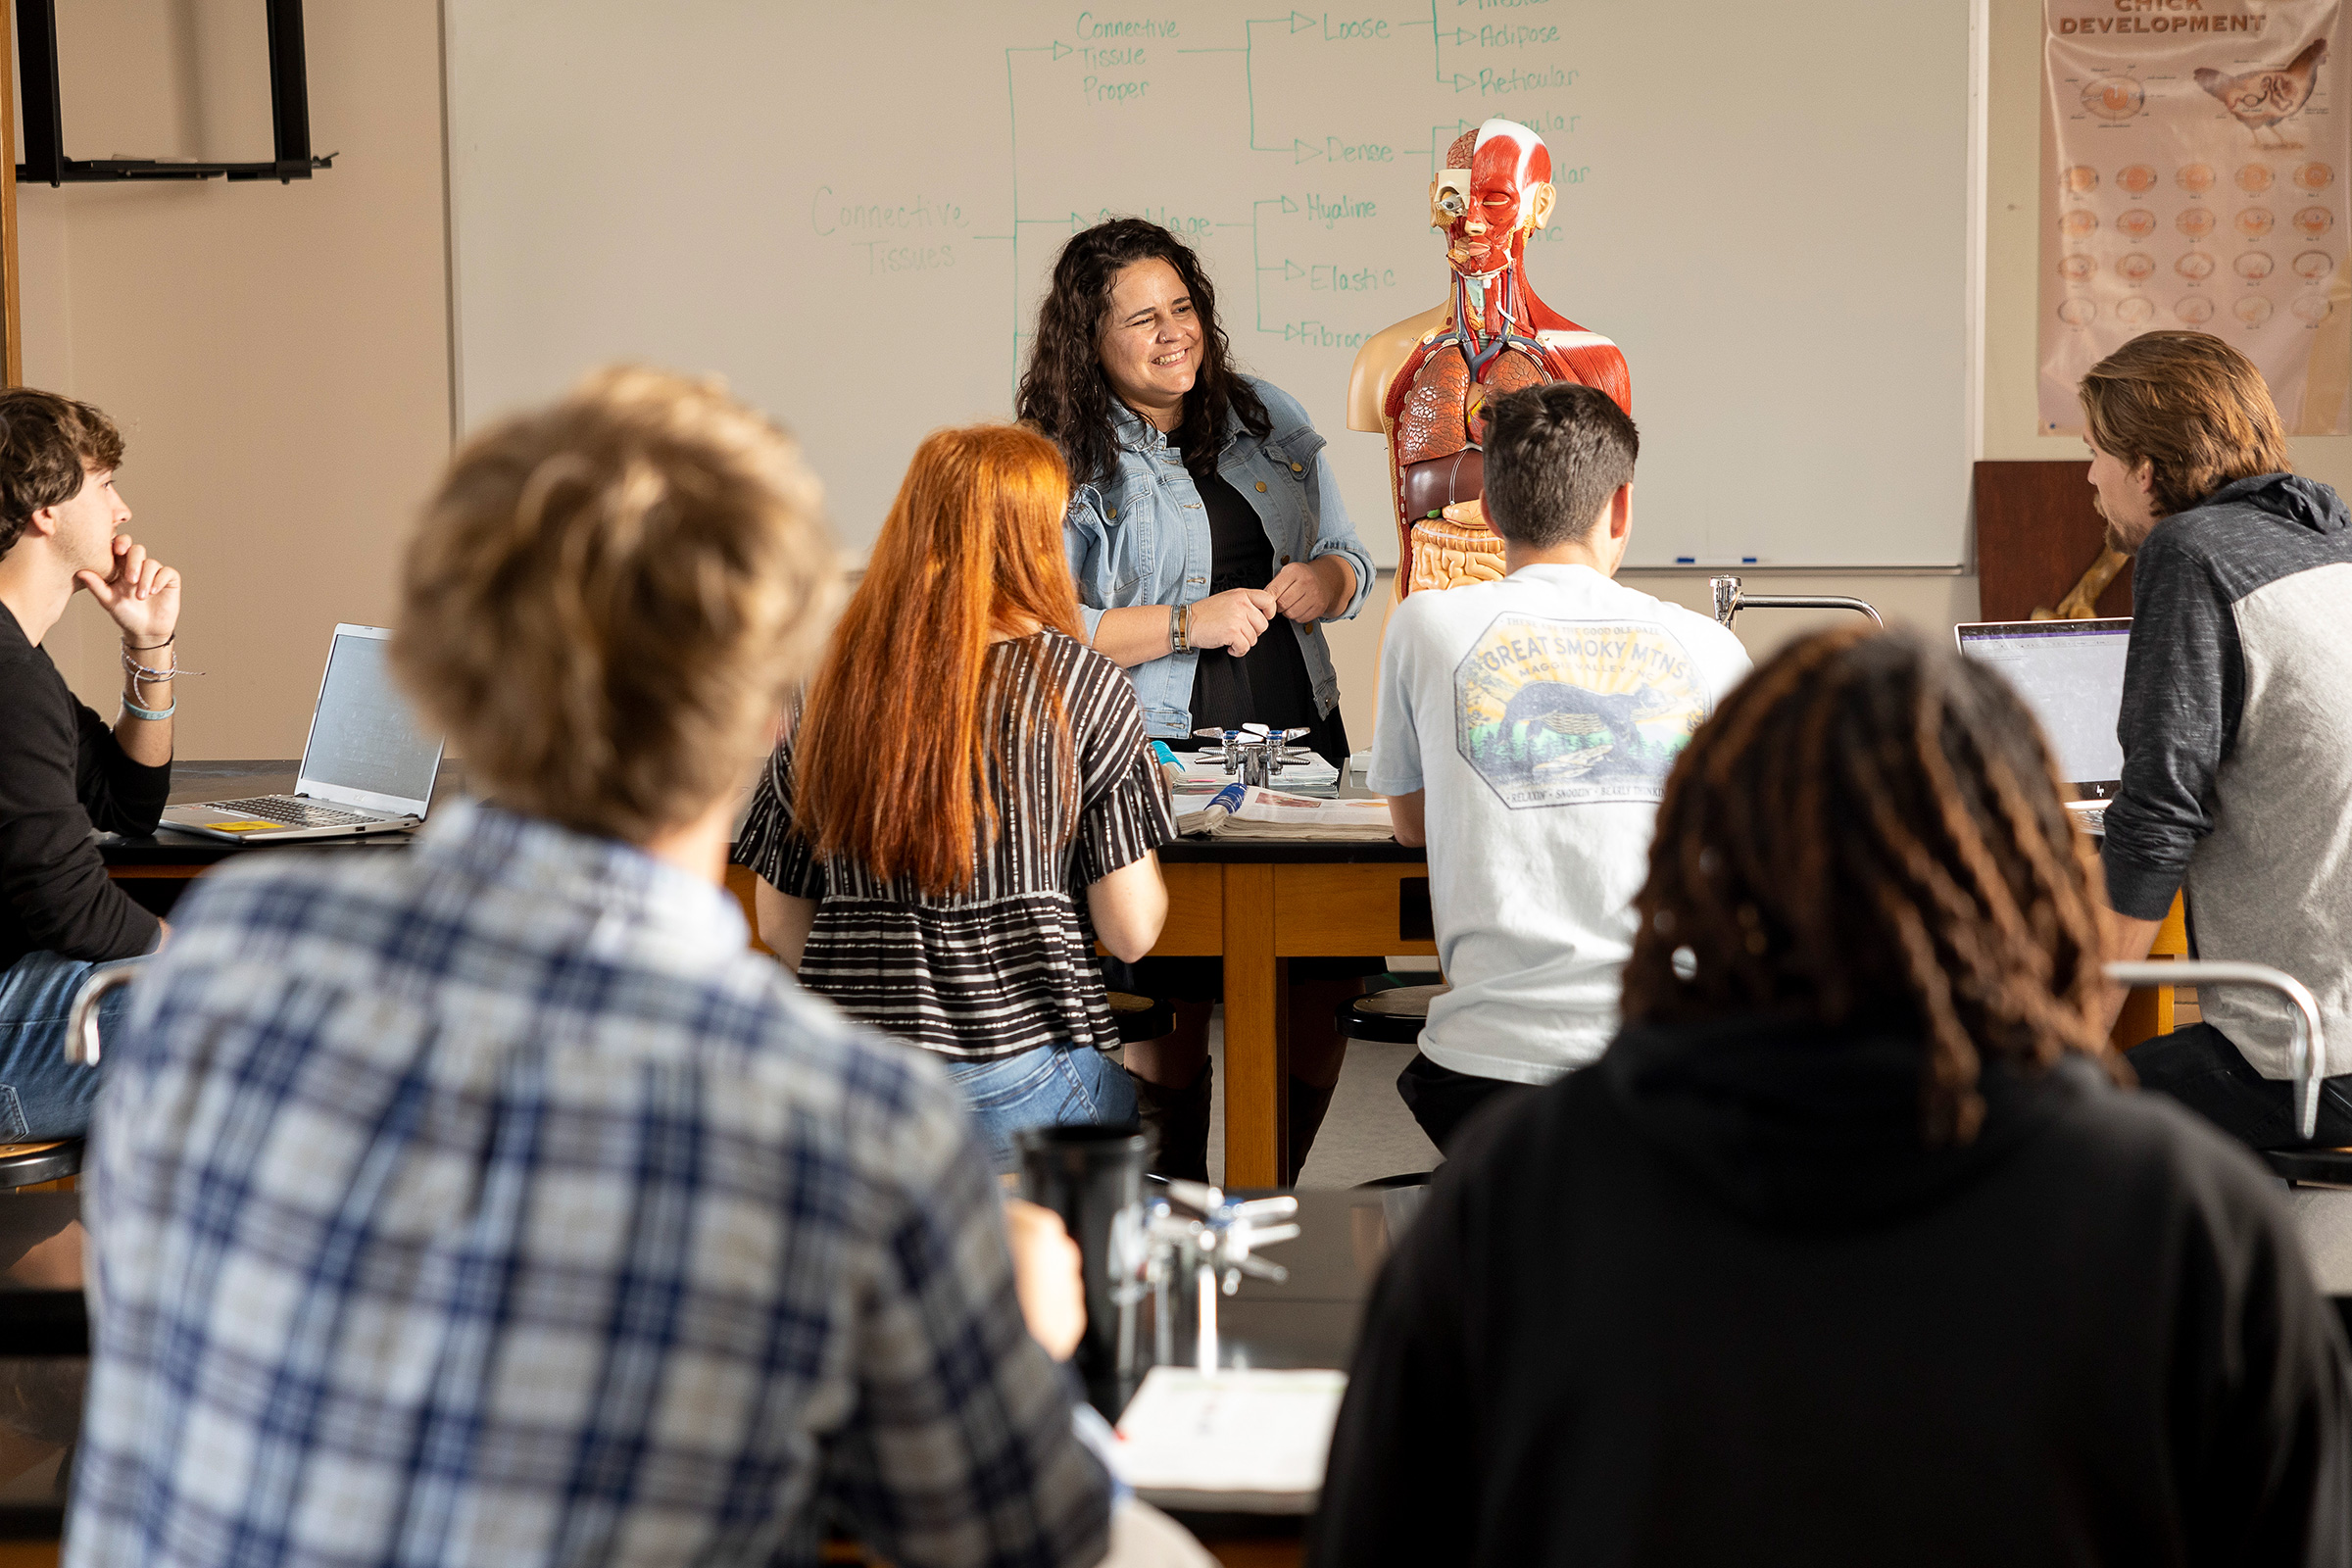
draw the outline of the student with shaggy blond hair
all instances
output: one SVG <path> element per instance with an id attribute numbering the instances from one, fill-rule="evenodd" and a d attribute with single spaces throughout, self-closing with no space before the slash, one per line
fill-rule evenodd
<path id="1" fill-rule="evenodd" d="M 2343 608 L 2352 601 L 2352 514 L 2329 486 L 2290 473 L 2283 424 L 2258 369 L 2238 351 L 2207 333 L 2154 332 L 2135 339 L 2092 368 L 2081 386 L 2092 483 L 2112 547 L 2135 558 L 2132 621 L 2119 732 L 2124 758 L 2120 791 L 2105 811 L 2104 881 L 2114 911 L 2108 957 L 2139 959 L 2183 887 L 2197 956 L 2267 963 L 2296 976 L 2315 994 L 2329 1043 L 2352 1040 L 2352 650 Z M 2293 1144 L 2288 1025 L 2283 1001 L 2248 987 L 2207 993 L 2201 1023 L 2137 1045 L 2128 1056 L 2142 1085 L 2173 1095 L 2257 1149 Z M 2352 1141 L 2352 1064 L 2338 1054 L 2321 1102 L 2319 1137 L 2330 1146 Z"/>

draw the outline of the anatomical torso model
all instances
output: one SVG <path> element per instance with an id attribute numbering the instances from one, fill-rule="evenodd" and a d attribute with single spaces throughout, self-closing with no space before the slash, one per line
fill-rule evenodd
<path id="1" fill-rule="evenodd" d="M 1438 515 L 1446 506 L 1482 497 L 1484 407 L 1491 399 L 1544 380 L 1570 380 L 1601 388 L 1631 413 L 1630 370 L 1614 344 L 1546 308 L 1525 278 L 1525 239 L 1547 223 L 1555 202 L 1548 153 L 1540 136 L 1524 125 L 1497 118 L 1455 139 L 1431 189 L 1432 224 L 1447 234 L 1451 291 L 1449 302 L 1376 333 L 1359 351 L 1350 378 L 1349 428 L 1381 431 L 1388 439 L 1392 498 L 1400 540 L 1396 595 L 1502 575 L 1501 542 L 1477 519 L 1449 520 Z"/>

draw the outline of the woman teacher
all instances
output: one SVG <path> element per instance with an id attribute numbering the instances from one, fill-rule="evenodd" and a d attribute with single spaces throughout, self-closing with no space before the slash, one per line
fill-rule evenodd
<path id="1" fill-rule="evenodd" d="M 1060 445 L 1074 487 L 1063 532 L 1089 642 L 1133 678 L 1151 735 L 1189 745 L 1195 729 L 1249 724 L 1306 728 L 1305 745 L 1344 769 L 1348 748 L 1323 621 L 1354 616 L 1374 582 L 1370 559 L 1348 518 L 1317 432 L 1298 404 L 1277 387 L 1232 369 L 1211 284 L 1193 251 L 1169 230 L 1138 219 L 1108 220 L 1074 236 L 1057 259 L 1018 395 L 1018 415 Z M 1154 1168 L 1167 1175 L 1203 1175 L 1210 1088 L 1205 1036 L 1222 970 L 1215 959 L 1151 959 L 1112 982 L 1177 1002 L 1176 1033 L 1127 1050 L 1146 1123 L 1158 1135 Z M 1305 959 L 1292 967 L 1290 1144 L 1294 1176 L 1328 1106 L 1344 1048 L 1332 1015 L 1377 961 Z"/>

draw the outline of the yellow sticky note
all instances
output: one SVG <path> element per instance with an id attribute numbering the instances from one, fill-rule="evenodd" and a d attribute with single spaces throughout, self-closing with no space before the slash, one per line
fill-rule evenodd
<path id="1" fill-rule="evenodd" d="M 207 825 L 218 831 L 230 832 L 252 832 L 272 830 L 284 824 L 261 820 L 245 820 L 211 823 Z"/>

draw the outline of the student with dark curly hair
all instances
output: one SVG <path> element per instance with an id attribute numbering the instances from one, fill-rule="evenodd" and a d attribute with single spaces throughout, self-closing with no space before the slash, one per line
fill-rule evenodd
<path id="1" fill-rule="evenodd" d="M 1195 253 L 1168 229 L 1139 219 L 1118 219 L 1076 234 L 1057 258 L 1018 394 L 1018 416 L 1059 444 L 1074 487 L 1064 531 L 1088 643 L 1133 678 L 1151 735 L 1189 745 L 1195 729 L 1254 723 L 1309 729 L 1306 745 L 1343 767 L 1348 749 L 1323 622 L 1354 616 L 1367 600 L 1374 573 L 1305 411 L 1284 391 L 1235 368 L 1216 316 L 1213 285 Z M 1203 1176 L 1209 1087 L 1204 1037 L 1219 979 L 1215 960 L 1158 959 L 1114 976 L 1114 982 L 1180 1002 L 1176 1034 L 1128 1049 L 1146 1121 L 1160 1138 L 1155 1168 L 1168 1175 Z M 1328 1106 L 1343 1049 L 1332 1014 L 1375 961 L 1295 959 L 1292 980 L 1291 1174 L 1295 1174 Z"/>
<path id="2" fill-rule="evenodd" d="M 122 530 L 132 514 L 114 483 L 125 444 L 103 411 L 51 392 L 15 387 L 0 392 L 0 1144 L 78 1137 L 90 1123 L 102 1076 L 62 1056 L 71 1001 L 95 967 L 152 952 L 167 936 L 163 923 L 110 881 L 92 832 L 152 833 L 171 790 L 180 576 Z M 121 710 L 111 722 L 74 698 L 44 645 L 76 593 L 87 593 L 114 623 L 122 644 Z M 100 1009 L 101 1027 L 119 1020 L 127 995 L 118 990 Z"/>
<path id="3" fill-rule="evenodd" d="M 2247 1153 L 2165 1096 L 2130 1092 L 2100 1030 L 2102 911 L 2037 726 L 2001 677 L 1915 635 L 1856 629 L 1797 642 L 1730 695 L 1683 752 L 1660 805 L 1617 1036 L 1601 1058 L 1470 1127 L 1377 1285 L 1336 1432 L 1311 1561 L 1327 1565 L 1642 1563 L 1904 1564 L 2343 1563 L 2352 1547 L 2352 1402 L 2343 1331 L 2310 1274 L 2277 1184 Z"/>

